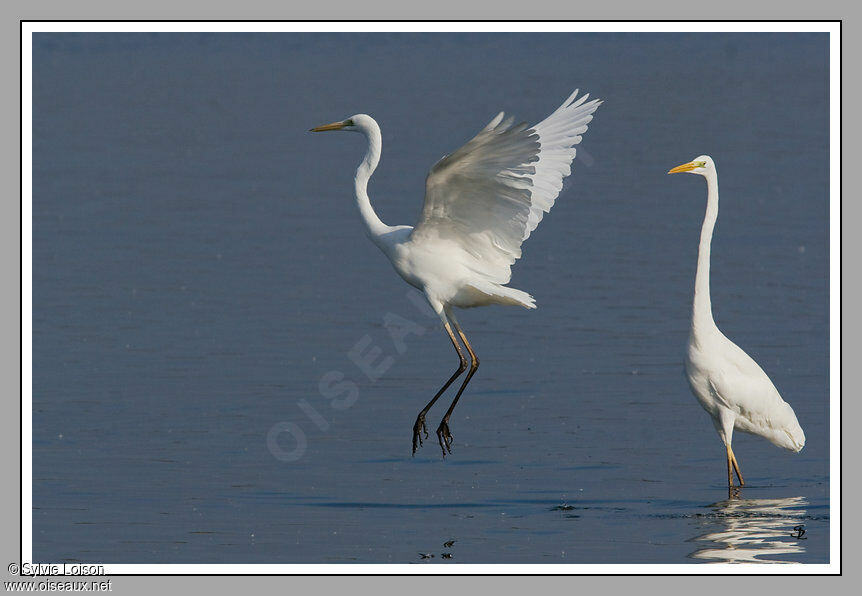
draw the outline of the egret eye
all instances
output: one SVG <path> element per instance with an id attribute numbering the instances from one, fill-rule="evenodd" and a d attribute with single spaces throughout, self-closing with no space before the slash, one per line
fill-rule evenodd
<path id="1" fill-rule="evenodd" d="M 354 126 L 354 123 L 352 119 L 349 119 L 345 121 L 345 126 Z"/>

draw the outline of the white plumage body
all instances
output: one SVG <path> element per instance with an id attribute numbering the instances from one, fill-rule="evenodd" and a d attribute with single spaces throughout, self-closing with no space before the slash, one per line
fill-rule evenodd
<path id="1" fill-rule="evenodd" d="M 693 333 L 689 341 L 685 362 L 686 375 L 693 393 L 701 405 L 711 416 L 720 435 L 730 434 L 724 426 L 732 421 L 735 430 L 764 437 L 777 446 L 796 452 L 804 448 L 805 436 L 791 406 L 784 401 L 770 379 L 757 363 L 716 328 L 711 332 Z"/>
<path id="2" fill-rule="evenodd" d="M 395 247 L 392 264 L 398 274 L 409 284 L 423 291 L 432 303 L 468 308 L 493 304 L 520 305 L 529 308 L 535 308 L 533 298 L 524 291 L 506 287 L 481 273 L 481 260 L 468 252 L 454 239 L 437 237 L 435 231 L 417 238 L 411 236 Z"/>

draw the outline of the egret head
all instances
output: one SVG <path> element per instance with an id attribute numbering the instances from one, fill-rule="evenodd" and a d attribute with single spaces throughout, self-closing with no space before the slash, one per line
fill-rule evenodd
<path id="1" fill-rule="evenodd" d="M 684 172 L 705 176 L 709 173 L 715 171 L 715 167 L 712 158 L 707 155 L 702 155 L 689 162 L 680 165 L 668 171 L 668 174 L 672 174 Z"/>
<path id="2" fill-rule="evenodd" d="M 360 132 L 362 129 L 371 119 L 370 117 L 364 114 L 358 114 L 341 121 L 339 121 L 310 129 L 311 132 L 338 131 L 349 131 Z"/>

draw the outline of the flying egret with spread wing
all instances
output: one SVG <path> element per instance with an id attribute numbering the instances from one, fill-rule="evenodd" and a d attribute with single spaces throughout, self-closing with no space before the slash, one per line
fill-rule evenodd
<path id="1" fill-rule="evenodd" d="M 377 217 L 367 194 L 368 181 L 380 161 L 382 133 L 376 121 L 364 113 L 310 130 L 315 131 L 355 131 L 367 137 L 368 151 L 355 173 L 355 198 L 368 236 L 390 260 L 397 273 L 409 284 L 421 290 L 440 319 L 460 359 L 457 370 L 419 413 L 413 427 L 413 454 L 427 436 L 425 415 L 450 385 L 466 370 L 467 374 L 436 431 L 443 454 L 451 453 L 452 437 L 448 422 L 462 393 L 480 364 L 452 309 L 498 304 L 535 308 L 534 298 L 526 292 L 506 286 L 511 276 L 511 266 L 521 255 L 521 246 L 551 208 L 562 187 L 563 178 L 569 175 L 578 144 L 601 101 L 578 95 L 577 89 L 555 112 L 533 127 L 498 114 L 484 129 L 455 152 L 439 160 L 427 175 L 424 206 L 417 226 L 388 226 Z M 470 356 L 469 363 L 458 342 L 459 337 Z"/>
<path id="2" fill-rule="evenodd" d="M 701 231 L 696 274 L 691 327 L 685 364 L 686 375 L 692 391 L 704 409 L 711 415 L 715 427 L 726 448 L 728 483 L 729 490 L 733 491 L 733 475 L 734 469 L 741 485 L 745 484 L 731 446 L 733 429 L 763 437 L 778 446 L 797 453 L 805 446 L 805 435 L 791 406 L 784 401 L 770 379 L 757 363 L 719 330 L 712 317 L 709 281 L 711 239 L 718 212 L 718 188 L 717 171 L 713 161 L 708 155 L 703 155 L 670 170 L 668 174 L 684 172 L 701 175 L 706 179 L 708 191 L 706 211 Z"/>

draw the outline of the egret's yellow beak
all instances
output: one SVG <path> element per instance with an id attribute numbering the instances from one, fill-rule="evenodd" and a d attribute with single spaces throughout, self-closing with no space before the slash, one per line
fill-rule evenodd
<path id="1" fill-rule="evenodd" d="M 343 120 L 339 122 L 335 122 L 321 126 L 310 129 L 311 132 L 321 132 L 326 131 L 339 130 L 345 127 L 345 123 Z"/>
<path id="2" fill-rule="evenodd" d="M 702 162 L 689 162 L 684 164 L 679 165 L 668 171 L 668 174 L 672 174 L 691 171 L 698 167 L 702 165 Z"/>

